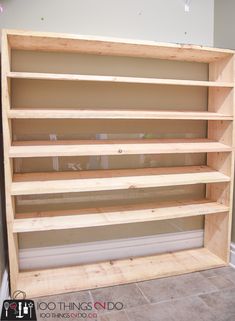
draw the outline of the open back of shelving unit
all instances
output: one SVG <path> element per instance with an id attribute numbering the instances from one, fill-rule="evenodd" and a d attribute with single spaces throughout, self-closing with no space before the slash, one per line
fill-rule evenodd
<path id="1" fill-rule="evenodd" d="M 6 203 L 10 271 L 11 293 L 18 289 L 25 291 L 29 297 L 34 297 L 127 283 L 192 272 L 226 265 L 229 261 L 229 253 L 232 210 L 234 163 L 234 135 L 233 131 L 234 103 L 234 51 L 185 45 L 163 44 L 145 41 L 133 41 L 118 39 L 4 30 L 2 34 L 2 97 Z M 204 247 L 170 253 L 100 262 L 76 266 L 29 271 L 20 271 L 18 260 L 18 233 L 61 230 L 68 229 L 117 225 L 188 217 L 205 215 L 204 238 Z M 192 88 L 201 87 L 208 89 L 208 102 L 207 111 L 190 110 L 170 110 L 154 108 L 148 109 L 144 106 L 138 109 L 112 108 L 87 108 L 83 106 L 76 108 L 40 108 L 20 106 L 13 106 L 12 93 L 16 87 L 11 85 L 14 80 L 36 80 L 70 84 L 75 82 L 122 85 L 138 84 L 139 91 L 145 85 Z M 185 63 L 195 62 L 208 64 L 209 75 L 207 80 L 144 77 L 113 75 L 62 73 L 23 71 L 12 70 L 12 50 L 42 52 L 65 53 L 78 53 L 86 55 L 112 56 L 133 58 L 160 59 Z M 136 122 L 141 120 L 162 121 L 168 120 L 199 121 L 207 121 L 207 138 L 175 138 L 115 139 L 65 140 L 15 140 L 13 122 L 19 120 L 63 120 L 119 120 Z M 205 184 L 207 190 L 203 199 L 180 200 L 124 205 L 116 204 L 108 207 L 51 211 L 33 211 L 29 213 L 17 213 L 15 203 L 16 196 L 84 192 L 92 192 L 172 187 Z M 102 169 L 87 171 L 48 172 L 16 173 L 14 166 L 14 161 L 21 158 L 25 159 L 79 156 L 103 156 L 112 155 L 118 157 L 122 155 L 168 155 L 206 153 L 206 165 L 143 168 Z"/>

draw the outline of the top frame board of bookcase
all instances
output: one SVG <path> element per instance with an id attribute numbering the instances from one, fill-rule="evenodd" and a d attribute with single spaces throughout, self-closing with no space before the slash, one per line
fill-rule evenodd
<path id="1" fill-rule="evenodd" d="M 221 59 L 228 58 L 234 54 L 233 50 L 204 47 L 196 45 L 171 44 L 152 41 L 147 41 L 123 39 L 115 38 L 67 34 L 32 32 L 13 30 L 5 30 L 8 36 L 9 45 L 12 49 L 27 50 L 66 52 L 77 52 L 89 54 L 121 56 L 134 57 L 153 58 L 169 60 L 187 61 L 196 62 L 209 63 L 217 61 Z"/>

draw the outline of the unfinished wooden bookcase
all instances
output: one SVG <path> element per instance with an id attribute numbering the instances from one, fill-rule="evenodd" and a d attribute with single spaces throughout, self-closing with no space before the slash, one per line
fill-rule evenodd
<path id="1" fill-rule="evenodd" d="M 127 283 L 186 273 L 223 266 L 229 263 L 230 232 L 231 228 L 234 166 L 233 138 L 234 96 L 234 51 L 223 50 L 190 45 L 161 44 L 148 41 L 132 41 L 121 39 L 110 39 L 95 37 L 2 30 L 2 97 L 6 200 L 11 292 L 17 289 L 25 291 L 28 297 L 34 297 Z M 204 248 L 195 249 L 157 255 L 60 268 L 31 271 L 20 271 L 18 261 L 18 233 L 90 227 L 150 221 L 193 216 L 205 214 Z M 11 79 L 29 79 L 75 81 L 113 83 L 130 83 L 177 86 L 196 86 L 208 88 L 208 110 L 204 112 L 193 111 L 141 110 L 125 110 L 57 109 L 15 108 L 11 105 Z M 79 141 L 51 144 L 31 142 L 26 144 L 13 141 L 12 124 L 13 119 L 104 119 L 207 120 L 207 139 L 194 140 L 186 139 L 136 141 L 108 141 L 100 143 L 93 141 L 86 143 Z M 31 72 L 13 72 L 11 66 L 11 51 L 16 49 L 30 51 L 64 52 L 119 56 L 152 58 L 190 62 L 200 62 L 209 64 L 209 76 L 207 81 L 176 79 L 165 79 L 95 75 L 39 73 Z M 59 215 L 55 212 L 45 214 L 35 212 L 33 216 L 20 217 L 15 214 L 15 197 L 19 195 L 32 195 L 52 193 L 60 193 L 185 185 L 206 183 L 206 198 L 201 200 L 184 202 L 170 202 L 158 204 L 150 204 L 150 209 L 139 206 L 127 207 L 111 207 L 107 209 L 74 210 L 70 213 L 64 211 Z M 137 169 L 131 170 L 101 170 L 90 173 L 45 173 L 15 174 L 13 168 L 13 159 L 17 158 L 94 155 L 198 153 L 207 153 L 207 166 L 193 166 Z"/>

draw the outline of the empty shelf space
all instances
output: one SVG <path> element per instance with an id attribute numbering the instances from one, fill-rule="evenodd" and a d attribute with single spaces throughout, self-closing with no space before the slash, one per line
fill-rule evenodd
<path id="1" fill-rule="evenodd" d="M 18 279 L 17 288 L 27 293 L 30 298 L 69 292 L 73 292 L 77 291 L 123 284 L 153 279 L 194 272 L 212 268 L 221 267 L 227 265 L 224 261 L 205 248 L 199 248 L 171 253 L 142 257 L 102 262 L 98 263 L 76 266 L 41 270 L 20 272 Z"/>
<path id="2" fill-rule="evenodd" d="M 40 73 L 18 72 L 9 72 L 7 75 L 8 78 L 24 79 L 47 80 L 77 81 L 100 82 L 123 83 L 149 84 L 164 85 L 192 86 L 207 87 L 218 87 L 233 88 L 235 83 L 231 82 L 224 82 L 189 80 L 168 79 L 148 78 L 131 77 L 113 76 L 89 75 L 64 74 Z"/>
<path id="3" fill-rule="evenodd" d="M 67 156 L 118 155 L 145 154 L 166 154 L 189 153 L 223 152 L 228 152 L 232 151 L 232 147 L 226 145 L 219 142 L 207 139 L 134 139 L 132 140 L 90 140 L 68 141 L 25 141 L 13 142 L 13 146 L 10 147 L 9 152 L 9 157 L 14 158 L 40 157 Z"/>
<path id="4" fill-rule="evenodd" d="M 210 183 L 229 182 L 231 178 L 207 166 L 185 166 L 183 167 L 173 167 L 155 168 L 133 169 L 107 170 L 72 172 L 50 172 L 15 174 L 11 186 L 11 195 L 22 195 L 43 194 L 92 191 L 113 190 L 140 188 L 155 187 L 172 186 Z"/>
<path id="5" fill-rule="evenodd" d="M 213 112 L 201 111 L 165 111 L 143 110 L 129 110 L 125 109 L 121 110 L 114 110 L 110 109 L 104 110 L 99 109 L 95 110 L 85 109 L 12 109 L 8 111 L 8 117 L 14 119 L 14 118 L 19 119 L 71 119 L 158 119 L 165 120 L 163 119 L 196 120 L 232 120 L 233 116 Z"/>
<path id="6" fill-rule="evenodd" d="M 17 214 L 13 226 L 13 232 L 18 233 L 27 232 L 44 231 L 79 228 L 103 226 L 121 224 L 142 222 L 187 217 L 201 215 L 206 215 L 218 213 L 223 213 L 229 211 L 229 207 L 219 203 L 204 199 L 195 201 L 191 200 L 184 201 L 164 202 L 160 202 L 144 204 L 140 204 L 120 206 L 114 206 L 99 208 L 92 208 L 73 210 L 54 211 L 26 213 Z"/>

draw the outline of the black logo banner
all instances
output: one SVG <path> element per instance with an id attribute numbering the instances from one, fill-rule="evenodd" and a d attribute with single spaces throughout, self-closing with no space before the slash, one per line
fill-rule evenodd
<path id="1" fill-rule="evenodd" d="M 12 321 L 16 320 L 18 321 L 23 320 L 21 321 L 28 320 L 37 321 L 35 307 L 34 301 L 22 299 L 23 300 L 18 300 L 12 299 L 14 300 L 5 300 L 3 303 L 1 317 L 1 321 Z"/>

